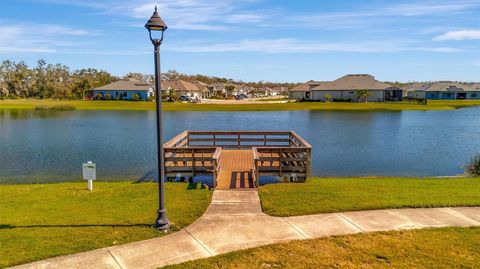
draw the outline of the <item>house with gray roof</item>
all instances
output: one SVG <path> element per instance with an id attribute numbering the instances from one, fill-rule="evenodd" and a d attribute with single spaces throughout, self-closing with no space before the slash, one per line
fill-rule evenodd
<path id="1" fill-rule="evenodd" d="M 290 98 L 299 99 L 299 97 L 305 100 L 318 101 L 325 101 L 330 98 L 334 101 L 355 102 L 360 101 L 356 93 L 361 90 L 366 90 L 370 93 L 366 101 L 373 102 L 396 101 L 401 101 L 403 97 L 403 90 L 386 83 L 376 80 L 373 76 L 366 74 L 349 74 L 332 81 L 310 81 L 295 87 L 290 92 Z"/>
<path id="2" fill-rule="evenodd" d="M 475 99 L 480 99 L 480 89 L 476 88 L 473 86 L 455 82 L 436 82 L 438 83 L 428 84 L 422 85 L 413 89 L 408 92 L 408 97 L 413 98 L 418 98 L 432 100 L 452 100 Z"/>
<path id="3" fill-rule="evenodd" d="M 132 78 L 127 78 L 129 79 L 120 80 L 98 88 L 92 89 L 93 99 L 100 100 L 106 99 L 117 100 L 134 100 L 136 96 L 141 100 L 148 100 L 152 96 L 154 96 L 154 88 L 152 84 L 137 80 Z"/>
<path id="4" fill-rule="evenodd" d="M 289 97 L 290 99 L 299 100 L 310 100 L 310 90 L 324 82 L 310 80 L 310 81 L 304 83 L 296 86 L 289 91 Z"/>

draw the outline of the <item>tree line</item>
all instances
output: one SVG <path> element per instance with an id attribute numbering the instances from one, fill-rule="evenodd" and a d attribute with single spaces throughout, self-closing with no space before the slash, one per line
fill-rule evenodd
<path id="1" fill-rule="evenodd" d="M 7 60 L 0 63 L 0 99 L 34 98 L 41 99 L 49 98 L 60 99 L 81 99 L 90 94 L 92 89 L 109 84 L 120 79 L 106 71 L 93 68 L 89 68 L 76 70 L 71 70 L 68 66 L 61 64 L 50 64 L 42 59 L 37 61 L 36 66 L 30 67 L 23 61 L 18 62 Z M 200 81 L 208 84 L 217 83 L 246 85 L 254 88 L 283 86 L 291 89 L 299 83 L 294 83 L 254 82 L 249 82 L 237 81 L 232 79 L 198 74 L 194 75 L 183 74 L 174 70 L 170 70 L 162 74 L 162 80 L 174 80 L 179 79 L 191 82 L 196 81 Z M 144 82 L 154 83 L 153 75 L 138 73 L 128 73 L 124 78 L 134 78 Z"/>
<path id="2" fill-rule="evenodd" d="M 70 99 L 82 99 L 87 92 L 93 88 L 105 85 L 119 79 L 105 71 L 92 68 L 82 69 L 72 71 L 69 67 L 61 64 L 47 64 L 45 60 L 38 60 L 36 67 L 30 68 L 24 61 L 18 62 L 8 60 L 1 62 L 0 69 L 0 99 L 31 98 L 36 98 L 40 99 L 47 98 Z"/>

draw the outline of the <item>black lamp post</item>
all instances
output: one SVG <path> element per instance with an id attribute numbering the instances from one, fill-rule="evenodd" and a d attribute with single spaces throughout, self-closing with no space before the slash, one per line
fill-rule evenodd
<path id="1" fill-rule="evenodd" d="M 160 17 L 157 12 L 157 6 L 149 21 L 145 24 L 145 28 L 149 31 L 149 36 L 154 48 L 155 70 L 155 97 L 157 117 L 156 116 L 157 134 L 157 146 L 158 168 L 158 179 L 159 205 L 158 214 L 155 225 L 157 229 L 165 231 L 169 230 L 170 224 L 166 214 L 166 211 L 164 203 L 164 161 L 162 137 L 162 119 L 161 108 L 162 104 L 161 89 L 160 52 L 160 46 L 163 40 L 163 35 L 167 27 L 163 20 Z M 159 31 L 161 34 L 160 38 L 152 38 L 152 31 Z"/>

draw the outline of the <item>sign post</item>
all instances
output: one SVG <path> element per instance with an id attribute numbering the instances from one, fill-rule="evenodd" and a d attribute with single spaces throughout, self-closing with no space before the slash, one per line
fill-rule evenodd
<path id="1" fill-rule="evenodd" d="M 84 180 L 88 180 L 88 190 L 91 191 L 93 190 L 93 180 L 97 179 L 96 178 L 96 164 L 91 162 L 91 161 L 86 162 L 88 163 L 83 163 L 83 176 Z"/>

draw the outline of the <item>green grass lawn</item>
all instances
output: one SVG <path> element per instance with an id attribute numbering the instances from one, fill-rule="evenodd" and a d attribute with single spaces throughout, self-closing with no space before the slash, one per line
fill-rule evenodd
<path id="1" fill-rule="evenodd" d="M 309 178 L 306 183 L 292 183 L 264 185 L 259 188 L 259 193 L 263 210 L 265 213 L 276 216 L 288 216 L 335 212 L 390 208 L 419 207 L 468 206 L 480 206 L 480 178 L 421 179 L 403 178 Z"/>
<path id="2" fill-rule="evenodd" d="M 164 268 L 233 268 L 240 269 L 263 268 L 396 268 L 480 268 L 480 227 L 472 228 L 444 228 L 391 232 L 382 232 L 342 236 L 292 242 L 272 245 L 234 252 L 214 257 L 166 267 Z"/>
<path id="3" fill-rule="evenodd" d="M 454 100 L 450 101 L 429 101 L 427 106 L 414 103 L 401 102 L 389 103 L 328 103 L 312 102 L 298 103 L 294 102 L 288 103 L 258 103 L 252 102 L 252 104 L 218 104 L 164 103 L 162 108 L 166 111 L 267 111 L 290 110 L 387 110 L 391 111 L 410 110 L 446 110 L 464 107 L 480 105 L 480 100 Z M 79 101 L 67 100 L 63 101 L 49 100 L 19 99 L 21 100 L 0 100 L 0 109 L 48 109 L 54 107 L 59 107 L 86 110 L 151 110 L 155 109 L 155 104 L 151 102 L 110 101 Z"/>
<path id="4" fill-rule="evenodd" d="M 156 237 L 164 234 L 151 227 L 154 222 L 158 205 L 158 198 L 157 184 L 151 183 L 144 183 L 136 184 L 128 182 L 107 183 L 103 182 L 94 182 L 94 189 L 91 193 L 86 188 L 86 182 L 76 183 L 14 185 L 0 185 L 0 267 L 10 266 L 55 256 L 79 252 L 114 245 Z M 167 183 L 165 187 L 167 213 L 172 225 L 172 230 L 176 231 L 190 224 L 203 214 L 210 202 L 211 192 L 206 189 L 195 189 L 195 186 L 182 183 Z"/>

